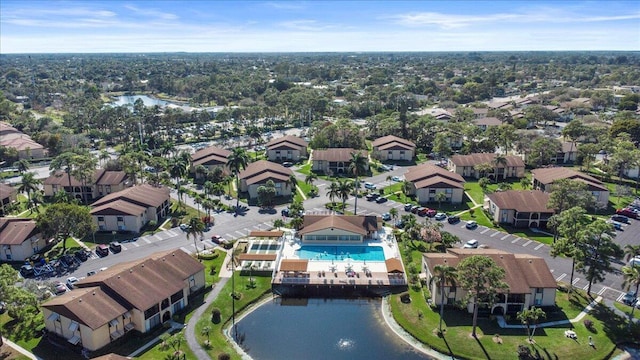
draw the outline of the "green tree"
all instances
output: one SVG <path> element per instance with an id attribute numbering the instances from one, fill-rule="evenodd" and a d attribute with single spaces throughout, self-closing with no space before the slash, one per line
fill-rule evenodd
<path id="1" fill-rule="evenodd" d="M 622 274 L 624 278 L 623 287 L 627 289 L 627 291 L 633 286 L 635 286 L 635 293 L 638 294 L 640 290 L 640 265 L 634 262 L 635 266 L 626 265 L 621 268 Z M 636 306 L 631 306 L 631 311 L 629 315 L 629 328 L 634 318 L 633 313 Z"/>
<path id="2" fill-rule="evenodd" d="M 619 247 L 613 240 L 615 236 L 615 231 L 612 225 L 601 220 L 597 220 L 587 225 L 579 234 L 582 239 L 582 245 L 579 249 L 583 255 L 577 265 L 577 270 L 584 275 L 589 284 L 586 292 L 590 293 L 593 282 L 603 282 L 606 274 L 613 271 L 610 259 L 622 255 L 622 251 Z"/>
<path id="3" fill-rule="evenodd" d="M 576 264 L 581 258 L 582 254 L 578 249 L 580 248 L 582 239 L 579 232 L 589 222 L 586 216 L 586 211 L 580 207 L 573 207 L 559 214 L 559 218 L 558 233 L 564 237 L 552 244 L 550 253 L 552 257 L 561 256 L 572 257 L 572 267 L 569 286 L 571 291 L 573 285 L 573 281 Z"/>
<path id="4" fill-rule="evenodd" d="M 307 176 L 306 174 L 305 180 L 304 180 L 306 184 L 313 186 L 314 182 L 318 179 L 318 175 L 316 173 L 310 172 Z"/>
<path id="5" fill-rule="evenodd" d="M 490 183 L 490 181 L 489 179 L 485 177 L 481 177 L 478 181 L 478 184 L 481 188 L 484 194 L 485 192 L 485 195 L 488 191 L 488 187 Z"/>
<path id="6" fill-rule="evenodd" d="M 77 154 L 72 152 L 64 152 L 54 158 L 50 164 L 50 169 L 53 175 L 59 171 L 64 171 L 67 175 L 69 185 L 71 186 L 72 181 L 71 180 L 72 172 L 74 168 L 76 161 Z"/>
<path id="7" fill-rule="evenodd" d="M 559 151 L 561 151 L 562 145 L 560 141 L 556 139 L 552 138 L 544 137 L 539 137 L 531 143 L 531 148 L 527 158 L 527 165 L 534 167 L 540 167 L 544 165 L 549 165 L 556 156 Z"/>
<path id="8" fill-rule="evenodd" d="M 590 169 L 591 165 L 595 160 L 595 156 L 599 151 L 600 149 L 598 144 L 588 143 L 586 144 L 580 144 L 577 148 L 579 153 L 582 158 L 582 165 L 586 167 L 587 173 Z"/>
<path id="9" fill-rule="evenodd" d="M 486 256 L 474 255 L 464 259 L 457 265 L 458 281 L 462 289 L 467 290 L 466 301 L 473 301 L 473 320 L 472 337 L 477 337 L 476 330 L 477 324 L 478 306 L 479 302 L 487 302 L 491 306 L 497 294 L 508 289 L 508 285 L 504 282 L 505 276 L 505 270 L 497 265 L 494 260 Z"/>
<path id="10" fill-rule="evenodd" d="M 335 181 L 330 183 L 330 185 L 326 195 L 328 196 L 332 204 L 335 204 L 335 198 L 340 196 L 339 191 L 340 193 L 340 184 Z"/>
<path id="11" fill-rule="evenodd" d="M 442 192 L 437 192 L 435 196 L 435 199 L 438 203 L 438 207 L 441 208 L 441 203 L 446 200 L 447 200 L 447 196 L 446 193 Z"/>
<path id="12" fill-rule="evenodd" d="M 404 180 L 401 184 L 401 190 L 404 196 L 405 200 L 406 202 L 407 200 L 409 195 L 413 190 L 414 186 L 413 183 L 406 180 Z"/>
<path id="13" fill-rule="evenodd" d="M 276 191 L 275 184 L 272 180 L 268 180 L 265 185 L 259 186 L 257 190 L 258 198 L 258 202 L 261 207 L 271 207 L 273 204 L 273 200 L 276 195 Z"/>
<path id="14" fill-rule="evenodd" d="M 574 180 L 566 179 L 561 179 L 553 182 L 551 193 L 549 198 L 548 207 L 556 210 L 557 213 L 561 213 L 571 207 L 580 207 L 584 209 L 592 207 L 594 203 L 594 198 L 590 191 L 589 191 L 586 183 Z"/>
<path id="15" fill-rule="evenodd" d="M 238 193 L 236 201 L 236 206 L 235 211 L 237 215 L 239 208 L 239 204 L 240 182 L 239 175 L 240 171 L 245 169 L 249 162 L 249 157 L 246 152 L 243 148 L 234 148 L 228 158 L 227 165 L 231 171 L 235 175 L 236 181 L 236 186 Z"/>
<path id="16" fill-rule="evenodd" d="M 29 170 L 29 162 L 25 159 L 21 159 L 13 163 L 13 166 L 21 175 L 25 173 Z"/>
<path id="17" fill-rule="evenodd" d="M 444 295 L 446 285 L 452 286 L 456 287 L 456 281 L 457 275 L 456 268 L 452 266 L 446 265 L 436 265 L 434 268 L 434 276 L 430 280 L 430 284 L 436 282 L 439 287 L 440 295 L 440 313 L 439 328 L 439 332 L 442 333 L 442 327 L 444 311 L 445 293 Z"/>
<path id="18" fill-rule="evenodd" d="M 291 190 L 291 198 L 293 201 L 293 197 L 294 198 L 298 188 L 298 180 L 294 173 L 289 176 L 288 183 L 288 184 Z"/>
<path id="19" fill-rule="evenodd" d="M 394 222 L 397 220 L 398 216 L 398 210 L 396 208 L 392 208 L 389 210 L 389 214 Z"/>
<path id="20" fill-rule="evenodd" d="M 37 216 L 36 220 L 38 227 L 46 238 L 54 238 L 56 242 L 62 241 L 63 254 L 66 251 L 66 239 L 72 236 L 80 239 L 96 231 L 96 226 L 93 221 L 88 207 L 73 204 L 61 203 L 57 203 L 49 206 L 41 213 Z"/>
<path id="21" fill-rule="evenodd" d="M 517 313 L 517 317 L 522 323 L 522 324 L 526 326 L 528 339 L 531 344 L 533 342 L 533 338 L 536 328 L 536 326 L 540 318 L 546 318 L 546 313 L 541 309 L 534 306 L 530 309 L 525 309 Z M 530 329 L 533 324 L 533 330 Z"/>
<path id="22" fill-rule="evenodd" d="M 179 157 L 175 157 L 170 160 L 169 167 L 169 173 L 171 177 L 175 179 L 175 183 L 176 189 L 179 192 L 178 197 L 179 206 L 183 205 L 182 204 L 182 197 L 180 193 L 181 185 L 181 180 L 187 175 L 187 170 L 188 162 L 185 162 L 183 158 Z"/>
<path id="23" fill-rule="evenodd" d="M 32 172 L 28 172 L 23 174 L 20 184 L 17 189 L 20 193 L 26 193 L 28 198 L 28 207 L 31 202 L 31 194 L 39 189 L 39 186 L 42 182 L 35 177 L 36 174 Z"/>
<path id="24" fill-rule="evenodd" d="M 193 238 L 194 245 L 198 258 L 199 256 L 199 250 L 197 244 L 196 239 L 204 236 L 204 232 L 205 226 L 204 222 L 198 217 L 192 217 L 187 225 L 189 225 L 186 232 L 187 241 L 189 238 Z"/>
<path id="25" fill-rule="evenodd" d="M 352 152 L 349 167 L 349 172 L 355 176 L 355 184 L 354 211 L 354 215 L 357 215 L 357 205 L 359 189 L 360 182 L 359 181 L 359 177 L 364 174 L 368 165 L 368 161 L 367 157 L 363 156 L 361 152 Z"/>
<path id="26" fill-rule="evenodd" d="M 347 180 L 338 180 L 338 187 L 339 191 L 338 192 L 339 196 L 342 201 L 342 211 L 344 212 L 346 208 L 346 202 L 349 197 L 353 191 L 354 189 L 354 182 Z"/>

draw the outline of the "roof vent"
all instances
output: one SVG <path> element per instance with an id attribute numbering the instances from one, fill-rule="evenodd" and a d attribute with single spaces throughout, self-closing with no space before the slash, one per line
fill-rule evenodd
<path id="1" fill-rule="evenodd" d="M 80 298 L 78 302 L 81 303 L 82 302 L 82 298 L 81 300 Z"/>
<path id="2" fill-rule="evenodd" d="M 134 272 L 133 271 L 133 269 L 130 269 L 130 273 Z"/>
<path id="3" fill-rule="evenodd" d="M 95 296 L 96 295 L 95 291 L 91 294 Z"/>
<path id="4" fill-rule="evenodd" d="M 529 259 L 529 263 L 532 263 L 532 261 L 533 260 Z"/>
<path id="5" fill-rule="evenodd" d="M 503 255 L 500 255 L 500 258 L 503 259 Z"/>
<path id="6" fill-rule="evenodd" d="M 144 268 L 144 264 L 142 264 L 141 267 Z"/>
<path id="7" fill-rule="evenodd" d="M 119 275 L 117 277 L 119 280 L 121 276 Z"/>

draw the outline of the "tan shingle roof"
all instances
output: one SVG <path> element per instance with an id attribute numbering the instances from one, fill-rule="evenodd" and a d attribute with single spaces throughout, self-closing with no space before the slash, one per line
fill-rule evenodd
<path id="1" fill-rule="evenodd" d="M 12 193 L 17 193 L 17 189 L 9 185 L 4 184 L 0 184 L 0 199 L 4 199 L 10 197 Z"/>
<path id="2" fill-rule="evenodd" d="M 60 296 L 54 297 L 41 306 L 46 308 L 60 315 L 87 326 L 93 330 L 97 329 L 127 312 L 127 308 L 121 304 L 97 286 L 81 288 L 75 289 Z"/>
<path id="3" fill-rule="evenodd" d="M 273 139 L 266 144 L 266 148 L 270 150 L 278 148 L 283 145 L 289 147 L 293 149 L 299 149 L 307 147 L 307 142 L 304 140 L 298 137 L 290 135 L 287 135 L 279 138 Z"/>
<path id="4" fill-rule="evenodd" d="M 170 198 L 169 189 L 162 187 L 157 187 L 147 184 L 141 184 L 143 185 L 138 185 L 113 193 L 109 194 L 98 200 L 91 205 L 94 208 L 104 204 L 118 200 L 123 200 L 140 206 L 149 207 L 157 207 L 161 205 Z"/>
<path id="5" fill-rule="evenodd" d="M 351 158 L 351 153 L 355 153 L 360 152 L 363 157 L 368 157 L 368 152 L 364 150 L 356 150 L 352 148 L 330 148 L 323 150 L 314 150 L 313 155 L 313 160 L 334 161 L 350 162 L 352 157 Z"/>
<path id="6" fill-rule="evenodd" d="M 433 187 L 434 188 L 455 188 L 464 189 L 464 182 L 459 182 L 453 181 L 448 178 L 443 177 L 438 175 L 432 177 L 421 180 L 414 183 L 414 186 L 418 189 Z"/>
<path id="7" fill-rule="evenodd" d="M 502 210 L 511 209 L 521 212 L 528 212 L 553 213 L 554 210 L 548 208 L 547 204 L 549 200 L 549 194 L 538 190 L 507 190 L 509 191 L 497 192 L 485 195 Z"/>
<path id="8" fill-rule="evenodd" d="M 224 164 L 228 163 L 228 158 L 231 153 L 231 151 L 217 147 L 212 146 L 198 151 L 191 155 L 191 160 L 195 166 L 206 163 L 210 162 L 214 162 Z"/>
<path id="9" fill-rule="evenodd" d="M 308 260 L 304 259 L 305 260 L 291 259 L 285 259 L 281 261 L 279 270 L 282 271 L 299 271 L 303 272 L 307 271 L 308 264 Z"/>
<path id="10" fill-rule="evenodd" d="M 92 180 L 87 181 L 88 184 L 106 185 L 117 185 L 123 182 L 127 176 L 124 171 L 109 171 L 102 169 L 97 169 L 92 176 Z M 62 171 L 57 171 L 44 180 L 44 184 L 48 185 L 69 186 L 69 178 L 66 172 Z M 71 176 L 71 186 L 82 186 L 81 182 L 73 176 Z"/>
<path id="11" fill-rule="evenodd" d="M 547 265 L 543 258 L 522 254 L 514 254 L 495 249 L 460 249 L 455 248 L 447 250 L 448 254 L 436 253 L 425 253 L 423 255 L 427 262 L 429 269 L 433 274 L 435 266 L 444 264 L 456 267 L 462 259 L 471 256 L 478 255 L 487 256 L 493 259 L 499 266 L 505 270 L 505 281 L 509 287 L 509 292 L 519 294 L 530 293 L 531 288 L 556 288 L 556 282 Z"/>
<path id="12" fill-rule="evenodd" d="M 384 261 L 387 268 L 387 272 L 390 273 L 404 273 L 404 271 L 402 263 L 399 259 L 395 258 L 391 258 Z"/>
<path id="13" fill-rule="evenodd" d="M 21 133 L 9 133 L 11 134 L 6 134 L 0 137 L 0 145 L 16 149 L 18 151 L 24 151 L 28 149 L 35 150 L 45 148 L 40 144 L 31 139 L 29 136 Z"/>
<path id="14" fill-rule="evenodd" d="M 351 215 L 305 215 L 304 217 L 303 228 L 297 233 L 302 234 L 333 228 L 339 229 L 363 235 L 365 235 L 370 231 L 377 230 L 377 216 Z"/>
<path id="15" fill-rule="evenodd" d="M 456 173 L 447 170 L 441 167 L 429 164 L 422 164 L 409 168 L 405 174 L 406 181 L 414 182 L 435 176 L 445 177 L 451 181 L 464 183 L 465 182 L 464 178 L 460 175 Z"/>
<path id="16" fill-rule="evenodd" d="M 533 178 L 543 184 L 550 184 L 557 180 L 566 179 L 585 182 L 590 187 L 605 191 L 609 190 L 604 186 L 602 182 L 588 175 L 568 168 L 560 167 L 553 167 L 551 168 L 545 168 L 533 169 L 532 172 Z"/>
<path id="17" fill-rule="evenodd" d="M 480 164 L 487 163 L 494 165 L 493 162 L 497 155 L 494 153 L 473 153 L 475 154 L 463 155 L 455 155 L 451 156 L 450 160 L 457 166 L 470 166 L 472 167 Z M 509 155 L 505 157 L 508 167 L 525 167 L 524 161 L 519 156 Z M 497 167 L 501 168 L 505 165 L 501 164 L 498 164 Z"/>
<path id="18" fill-rule="evenodd" d="M 249 233 L 249 237 L 269 237 L 278 238 L 283 236 L 284 232 L 285 231 L 275 230 L 273 231 L 252 231 Z"/>
<path id="19" fill-rule="evenodd" d="M 90 211 L 91 215 L 132 215 L 137 216 L 142 214 L 147 208 L 125 201 L 127 200 L 116 200 L 101 205 L 94 208 Z"/>
<path id="20" fill-rule="evenodd" d="M 486 117 L 474 120 L 475 124 L 479 126 L 483 125 L 486 126 L 498 126 L 502 124 L 502 121 L 495 117 Z"/>
<path id="21" fill-rule="evenodd" d="M 573 152 L 577 152 L 577 144 L 572 142 L 562 142 L 562 152 L 565 153 Z"/>
<path id="22" fill-rule="evenodd" d="M 33 219 L 19 218 L 8 218 L 0 218 L 0 245 L 19 245 L 38 232 L 36 223 Z"/>
<path id="23" fill-rule="evenodd" d="M 408 140 L 392 135 L 386 135 L 388 136 L 381 137 L 377 139 L 372 142 L 372 147 L 376 147 L 380 149 L 380 150 L 384 150 L 396 147 L 411 150 L 415 149 L 416 145 L 412 142 Z"/>
<path id="24" fill-rule="evenodd" d="M 290 176 L 293 175 L 292 170 L 276 163 L 265 160 L 261 160 L 249 164 L 246 169 L 239 173 L 239 178 L 247 181 L 245 182 L 249 185 L 272 179 L 278 180 L 282 182 L 288 181 Z"/>

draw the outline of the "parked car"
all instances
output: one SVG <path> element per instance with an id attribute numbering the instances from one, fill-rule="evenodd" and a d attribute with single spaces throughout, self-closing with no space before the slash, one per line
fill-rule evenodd
<path id="1" fill-rule="evenodd" d="M 110 255 L 109 254 L 109 248 L 107 245 L 103 244 L 99 244 L 98 246 L 97 244 L 95 251 L 97 255 L 102 257 Z"/>
<path id="2" fill-rule="evenodd" d="M 446 217 L 447 217 L 445 213 L 438 213 L 434 216 L 435 220 L 439 220 L 440 221 L 446 219 Z"/>
<path id="3" fill-rule="evenodd" d="M 623 215 L 619 215 L 618 214 L 611 216 L 611 220 L 618 222 L 629 224 L 629 218 Z"/>
<path id="4" fill-rule="evenodd" d="M 122 247 L 120 243 L 116 241 L 109 243 L 109 247 L 113 253 L 118 253 L 122 251 Z"/>
<path id="5" fill-rule="evenodd" d="M 391 215 L 388 213 L 383 213 L 381 216 L 382 220 L 385 221 L 390 221 L 391 219 Z"/>
<path id="6" fill-rule="evenodd" d="M 373 193 L 369 193 L 371 194 L 367 194 L 365 197 L 367 201 L 373 201 L 379 198 L 379 194 Z"/>
<path id="7" fill-rule="evenodd" d="M 628 266 L 633 267 L 637 266 L 640 267 L 640 256 L 635 256 L 628 262 Z"/>
<path id="8" fill-rule="evenodd" d="M 478 225 L 476 221 L 468 221 L 466 225 L 465 225 L 467 229 L 474 229 L 478 227 Z"/>
<path id="9" fill-rule="evenodd" d="M 283 162 L 282 166 L 283 165 L 285 167 L 289 167 L 293 166 L 293 163 L 291 162 Z"/>
<path id="10" fill-rule="evenodd" d="M 633 291 L 629 291 L 623 296 L 622 301 L 623 303 L 627 305 L 631 305 L 635 303 L 637 299 L 637 294 Z"/>
<path id="11" fill-rule="evenodd" d="M 426 216 L 427 212 L 429 209 L 425 207 L 421 207 L 417 209 L 416 214 L 420 216 Z"/>
<path id="12" fill-rule="evenodd" d="M 404 205 L 404 210 L 408 212 L 411 211 L 411 210 L 413 206 L 412 204 L 408 203 Z"/>
<path id="13" fill-rule="evenodd" d="M 364 184 L 364 188 L 367 189 L 372 190 L 376 190 L 376 185 L 370 182 L 365 182 Z"/>
<path id="14" fill-rule="evenodd" d="M 404 228 L 404 222 L 401 220 L 399 220 L 394 224 L 396 228 L 400 229 Z"/>
<path id="15" fill-rule="evenodd" d="M 81 250 L 79 251 L 78 251 L 74 254 L 76 258 L 83 262 L 88 260 L 89 255 L 87 253 L 85 250 Z"/>
<path id="16" fill-rule="evenodd" d="M 35 275 L 35 271 L 33 267 L 31 265 L 27 264 L 23 265 L 22 265 L 20 269 L 20 274 L 24 277 L 26 278 L 31 277 Z"/>
<path id="17" fill-rule="evenodd" d="M 284 217 L 289 217 L 290 211 L 290 210 L 287 206 L 287 208 L 281 210 L 281 215 Z"/>
<path id="18" fill-rule="evenodd" d="M 434 209 L 428 209 L 426 213 L 426 216 L 430 217 L 434 217 L 437 213 L 438 212 Z"/>
<path id="19" fill-rule="evenodd" d="M 190 226 L 187 224 L 183 224 L 185 223 L 181 224 L 180 223 L 179 227 L 181 230 L 186 231 L 188 230 Z"/>
<path id="20" fill-rule="evenodd" d="M 216 244 L 220 244 L 224 242 L 224 241 L 220 235 L 212 235 L 211 238 L 212 242 Z"/>
<path id="21" fill-rule="evenodd" d="M 616 221 L 610 220 L 609 220 L 606 222 L 610 224 L 615 228 L 613 229 L 621 231 L 623 230 L 622 225 L 621 223 Z"/>
<path id="22" fill-rule="evenodd" d="M 72 276 L 72 277 L 67 278 L 66 284 L 69 289 L 73 289 L 74 288 L 74 284 L 79 281 L 79 279 L 75 277 Z"/>
<path id="23" fill-rule="evenodd" d="M 388 199 L 382 196 L 379 196 L 378 198 L 377 196 L 376 203 L 383 203 L 387 201 L 388 201 Z"/>
<path id="24" fill-rule="evenodd" d="M 448 216 L 447 220 L 449 224 L 454 224 L 460 221 L 460 217 L 455 215 L 451 216 Z"/>
<path id="25" fill-rule="evenodd" d="M 479 244 L 478 240 L 474 239 L 472 239 L 468 241 L 463 245 L 463 248 L 469 248 L 473 249 L 478 248 Z"/>
<path id="26" fill-rule="evenodd" d="M 63 283 L 58 281 L 54 285 L 55 294 L 58 295 L 60 295 L 66 293 L 68 290 L 67 286 Z"/>
<path id="27" fill-rule="evenodd" d="M 393 176 L 392 179 L 392 181 L 396 182 L 400 182 L 403 180 L 398 176 Z"/>
<path id="28" fill-rule="evenodd" d="M 421 207 L 419 206 L 415 206 L 415 205 L 411 207 L 410 212 L 415 214 L 418 213 L 418 212 Z"/>
<path id="29" fill-rule="evenodd" d="M 638 217 L 636 213 L 627 208 L 623 208 L 616 211 L 616 214 L 625 216 L 629 218 L 637 219 L 637 217 Z"/>

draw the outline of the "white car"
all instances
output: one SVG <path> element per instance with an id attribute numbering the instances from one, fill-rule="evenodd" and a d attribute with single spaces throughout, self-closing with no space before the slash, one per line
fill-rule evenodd
<path id="1" fill-rule="evenodd" d="M 366 182 L 365 181 L 364 186 L 365 189 L 374 190 L 376 189 L 376 185 L 370 182 Z"/>
<path id="2" fill-rule="evenodd" d="M 438 213 L 433 217 L 437 220 L 445 220 L 447 216 L 446 215 L 445 213 Z"/>
<path id="3" fill-rule="evenodd" d="M 74 284 L 79 281 L 79 279 L 75 277 L 72 276 L 72 277 L 67 278 L 66 284 L 69 289 L 73 289 L 74 288 Z"/>
<path id="4" fill-rule="evenodd" d="M 629 261 L 628 266 L 633 267 L 640 267 L 640 256 L 635 256 Z"/>
<path id="5" fill-rule="evenodd" d="M 463 246 L 463 248 L 469 249 L 473 249 L 478 248 L 479 244 L 478 240 L 474 239 L 467 241 Z"/>

